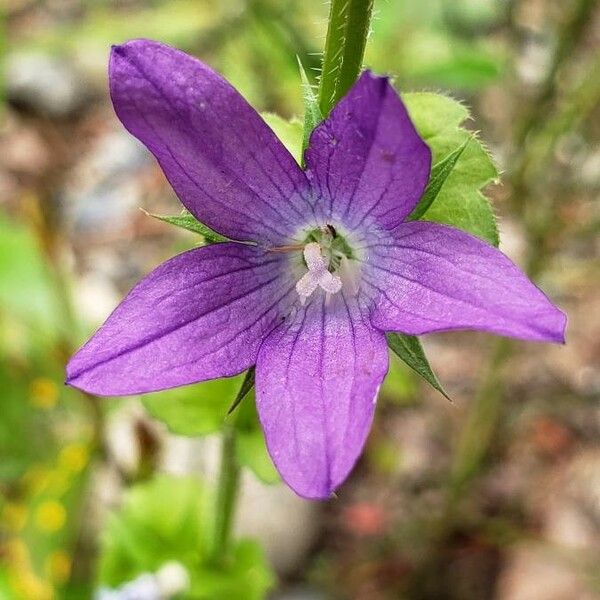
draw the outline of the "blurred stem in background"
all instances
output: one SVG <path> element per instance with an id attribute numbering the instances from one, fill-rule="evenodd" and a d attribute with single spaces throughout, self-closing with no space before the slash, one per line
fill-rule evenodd
<path id="1" fill-rule="evenodd" d="M 588 64 L 577 70 L 578 75 L 571 81 L 557 80 L 564 65 L 581 45 L 594 2 L 578 0 L 563 8 L 562 27 L 558 34 L 558 44 L 551 63 L 538 91 L 522 109 L 521 117 L 517 116 L 512 143 L 515 150 L 505 181 L 511 188 L 510 205 L 516 217 L 524 225 L 527 241 L 524 268 L 534 282 L 543 275 L 561 223 L 558 213 L 563 197 L 560 192 L 548 184 L 547 172 L 551 169 L 557 143 L 565 133 L 579 130 L 600 102 L 600 57 L 593 57 Z M 423 597 L 423 590 L 435 588 L 436 582 L 431 580 L 431 574 L 443 567 L 447 558 L 445 551 L 451 538 L 464 527 L 471 528 L 475 517 L 463 501 L 472 497 L 470 493 L 475 480 L 485 471 L 490 452 L 506 417 L 504 405 L 505 375 L 508 361 L 518 355 L 518 344 L 506 338 L 499 338 L 493 342 L 486 367 L 482 373 L 477 390 L 454 448 L 447 485 L 445 504 L 438 516 L 429 525 L 428 552 L 412 576 L 412 589 L 417 597 Z M 522 104 L 516 101 L 517 110 Z"/>
<path id="2" fill-rule="evenodd" d="M 226 561 L 230 550 L 234 515 L 239 486 L 240 466 L 236 457 L 236 431 L 233 424 L 229 423 L 223 428 L 222 439 L 221 460 L 218 487 L 216 497 L 216 503 L 213 542 L 210 559 L 215 566 L 222 566 Z"/>
<path id="3" fill-rule="evenodd" d="M 71 283 L 67 272 L 63 264 L 63 248 L 61 240 L 60 219 L 55 199 L 35 192 L 24 205 L 26 214 L 30 221 L 48 270 L 51 287 L 56 299 L 55 305 L 62 312 L 59 316 L 59 328 L 58 351 L 60 362 L 63 366 L 77 349 L 80 342 L 81 324 L 78 319 L 74 307 Z M 87 578 L 92 567 L 89 554 L 86 550 L 87 541 L 81 533 L 87 510 L 88 486 L 84 485 L 73 514 L 69 517 L 78 525 L 75 529 L 78 533 L 74 540 L 73 563 L 70 573 L 70 581 Z M 84 400 L 92 423 L 92 437 L 89 442 L 91 456 L 99 460 L 104 460 L 106 456 L 105 439 L 105 417 L 100 398 L 91 394 L 80 392 L 79 396 Z M 89 482 L 89 477 L 96 464 L 96 460 L 89 460 L 82 479 Z"/>
<path id="4" fill-rule="evenodd" d="M 65 364 L 78 347 L 80 342 L 81 325 L 76 315 L 73 303 L 72 290 L 68 274 L 63 265 L 60 223 L 57 206 L 53 198 L 43 197 L 35 194 L 26 205 L 26 209 L 39 245 L 47 265 L 53 292 L 56 297 L 56 305 L 62 313 L 59 318 L 60 324 L 60 333 L 59 348 L 61 364 Z M 101 456 L 104 454 L 104 417 L 99 398 L 81 391 L 81 396 L 86 401 L 92 417 L 93 427 L 92 452 Z"/>
<path id="5" fill-rule="evenodd" d="M 512 187 L 511 204 L 524 224 L 528 241 L 528 251 L 525 257 L 525 270 L 534 281 L 542 275 L 556 226 L 559 198 L 544 190 L 531 202 L 536 183 L 542 182 L 560 135 L 581 125 L 600 100 L 600 59 L 595 59 L 570 88 L 563 90 L 557 85 L 557 75 L 572 52 L 578 45 L 595 4 L 594 0 L 579 0 L 565 16 L 552 62 L 538 92 L 525 109 L 514 136 L 514 147 L 519 149 L 506 182 Z M 503 370 L 509 357 L 515 355 L 515 343 L 501 337 L 494 343 L 487 367 L 480 382 L 478 390 L 457 443 L 451 469 L 446 510 L 441 531 L 444 536 L 451 532 L 460 499 L 466 495 L 473 479 L 483 468 L 498 429 L 503 419 L 502 403 L 503 397 Z"/>
<path id="6" fill-rule="evenodd" d="M 564 18 L 562 27 L 559 33 L 556 47 L 551 64 L 540 86 L 535 98 L 524 112 L 517 126 L 515 137 L 515 147 L 521 148 L 529 133 L 544 124 L 545 118 L 552 107 L 556 94 L 557 77 L 563 65 L 569 58 L 580 40 L 582 32 L 588 23 L 596 4 L 597 0 L 577 0 L 574 7 L 570 12 L 567 7 L 567 13 Z"/>
<path id="7" fill-rule="evenodd" d="M 322 70 L 319 88 L 319 104 L 322 114 L 325 118 L 331 110 L 355 82 L 360 72 L 369 31 L 373 5 L 373 0 L 332 0 L 330 10 Z M 224 428 L 222 436 L 221 459 L 215 510 L 215 521 L 210 561 L 216 565 L 226 564 L 230 548 L 239 484 L 240 466 L 236 457 L 236 430 L 232 423 L 228 423 Z M 244 387 L 247 381 L 253 381 L 253 369 L 246 378 L 234 403 L 234 408 L 245 394 Z M 261 2 L 254 2 L 255 9 L 265 9 Z"/>

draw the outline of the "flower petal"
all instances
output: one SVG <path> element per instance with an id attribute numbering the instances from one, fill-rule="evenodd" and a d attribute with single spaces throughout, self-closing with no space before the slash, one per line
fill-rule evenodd
<path id="1" fill-rule="evenodd" d="M 416 221 L 399 226 L 394 241 L 369 247 L 368 266 L 362 270 L 366 282 L 378 290 L 371 318 L 372 324 L 383 330 L 415 335 L 436 331 L 462 329 L 476 329 L 525 340 L 563 342 L 566 317 L 509 259 L 498 250 L 465 232 L 447 226 L 421 221 Z"/>
<path id="2" fill-rule="evenodd" d="M 222 243 L 196 249 L 181 254 L 161 265 L 136 286 L 91 339 L 71 360 L 67 367 L 67 383 L 91 393 L 102 395 L 124 395 L 148 392 L 239 373 L 254 364 L 263 337 L 278 323 L 287 301 L 296 301 L 295 282 L 284 274 L 285 260 L 279 255 L 267 254 L 255 248 L 233 243 Z"/>
<path id="3" fill-rule="evenodd" d="M 348 304 L 340 294 L 327 306 L 324 297 L 316 298 L 303 310 L 298 311 L 294 317 L 282 324 L 267 337 L 259 352 L 256 372 L 257 406 L 271 456 L 282 477 L 299 495 L 309 498 L 327 498 L 346 478 L 360 454 L 371 425 L 377 393 L 388 367 L 388 357 L 385 335 L 371 327 L 355 305 Z"/>
<path id="4" fill-rule="evenodd" d="M 417 133 L 400 98 L 386 77 L 376 77 L 367 70 L 349 92 L 334 109 L 329 117 L 318 126 L 312 134 L 306 156 L 307 174 L 319 189 L 326 206 L 324 216 L 342 220 L 348 227 L 353 228 L 370 221 L 385 229 L 391 229 L 399 225 L 412 210 L 424 192 L 430 174 L 431 151 Z"/>
<path id="5" fill-rule="evenodd" d="M 145 144 L 158 160 L 167 178 L 186 207 L 201 221 L 216 231 L 233 239 L 279 242 L 295 230 L 294 224 L 302 220 L 302 212 L 307 206 L 301 195 L 307 187 L 306 177 L 294 159 L 256 112 L 228 82 L 197 59 L 166 45 L 147 40 L 135 40 L 113 47 L 110 64 L 110 91 L 116 113 L 127 129 Z"/>

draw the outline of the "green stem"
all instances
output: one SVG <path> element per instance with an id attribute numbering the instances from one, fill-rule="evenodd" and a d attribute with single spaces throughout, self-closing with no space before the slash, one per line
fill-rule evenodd
<path id="1" fill-rule="evenodd" d="M 357 79 L 362 65 L 366 43 L 368 37 L 374 0 L 331 0 L 330 14 L 318 95 L 319 106 L 323 117 L 327 117 L 331 110 L 346 93 Z"/>
<path id="2" fill-rule="evenodd" d="M 211 562 L 216 565 L 222 565 L 227 559 L 229 553 L 236 501 L 238 493 L 240 469 L 236 455 L 236 431 L 234 426 L 228 423 L 223 430 L 222 440 L 220 472 L 216 499 L 214 537 L 210 557 Z"/>
<path id="3" fill-rule="evenodd" d="M 452 511 L 456 503 L 460 498 L 468 484 L 479 471 L 481 463 L 486 457 L 500 418 L 503 392 L 501 370 L 506 360 L 510 355 L 512 347 L 511 341 L 505 338 L 499 338 L 495 343 L 489 363 L 468 416 L 467 422 L 461 433 L 455 453 L 451 470 L 448 503 L 448 510 Z"/>

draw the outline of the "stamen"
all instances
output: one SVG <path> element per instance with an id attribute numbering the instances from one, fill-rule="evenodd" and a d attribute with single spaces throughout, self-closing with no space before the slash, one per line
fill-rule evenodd
<path id="1" fill-rule="evenodd" d="M 287 245 L 276 247 L 268 248 L 267 251 L 272 252 L 278 253 L 289 252 L 301 250 L 304 248 L 304 244 L 290 244 L 292 245 Z"/>

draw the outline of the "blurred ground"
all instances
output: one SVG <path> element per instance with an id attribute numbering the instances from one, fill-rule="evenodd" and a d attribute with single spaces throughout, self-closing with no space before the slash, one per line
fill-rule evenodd
<path id="1" fill-rule="evenodd" d="M 503 184 L 488 191 L 499 215 L 504 251 L 527 270 L 570 318 L 565 348 L 501 341 L 476 333 L 434 335 L 424 339 L 430 360 L 453 400 L 452 405 L 396 365 L 384 388 L 376 423 L 363 459 L 337 499 L 322 506 L 300 501 L 280 485 L 265 486 L 249 471 L 240 507 L 239 530 L 262 538 L 280 576 L 277 599 L 585 600 L 600 597 L 600 369 L 600 251 L 598 199 L 600 188 L 600 6 L 591 0 L 392 0 L 378 2 L 366 64 L 395 75 L 397 88 L 445 90 L 473 107 L 474 123 L 504 171 Z M 256 107 L 288 117 L 302 113 L 296 54 L 307 68 L 318 67 L 328 9 L 321 2 L 260 0 L 48 1 L 8 0 L 5 6 L 5 68 L 0 125 L 0 506 L 0 598 L 30 599 L 89 597 L 95 582 L 97 539 L 108 510 L 118 507 L 124 488 L 158 471 L 215 475 L 214 440 L 176 437 L 146 413 L 138 400 L 96 402 L 62 386 L 63 366 L 70 352 L 105 318 L 129 287 L 161 261 L 194 243 L 194 238 L 140 212 L 176 214 L 181 208 L 152 158 L 121 126 L 112 112 L 105 83 L 108 45 L 141 35 L 169 42 L 194 53 L 223 73 Z"/>

